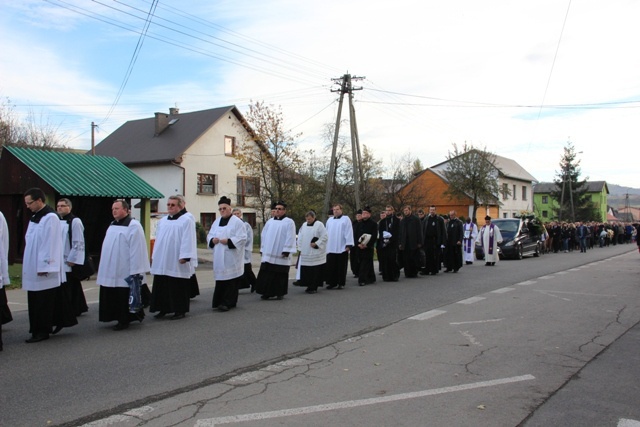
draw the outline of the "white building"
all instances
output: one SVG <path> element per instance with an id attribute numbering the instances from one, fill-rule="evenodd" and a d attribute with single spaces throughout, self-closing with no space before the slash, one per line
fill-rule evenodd
<path id="1" fill-rule="evenodd" d="M 188 210 L 207 230 L 215 219 L 218 211 L 217 202 L 222 195 L 232 199 L 233 205 L 243 208 L 244 219 L 255 227 L 257 217 L 255 209 L 251 208 L 251 198 L 258 190 L 258 181 L 244 176 L 236 165 L 234 155 L 239 145 L 250 139 L 252 131 L 235 105 L 212 109 L 180 114 L 177 108 L 171 108 L 169 114 L 155 113 L 154 117 L 126 122 L 94 148 L 97 155 L 114 156 L 144 180 L 163 193 L 165 197 L 152 203 L 152 213 L 162 214 L 166 212 L 166 202 L 170 195 L 181 194 L 185 197 Z"/>

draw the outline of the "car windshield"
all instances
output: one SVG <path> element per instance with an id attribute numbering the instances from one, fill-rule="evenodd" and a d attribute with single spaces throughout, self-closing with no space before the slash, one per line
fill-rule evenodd
<path id="1" fill-rule="evenodd" d="M 518 230 L 519 225 L 520 221 L 519 219 L 496 219 L 491 222 L 498 227 L 503 238 L 503 240 L 510 240 L 514 238 Z"/>

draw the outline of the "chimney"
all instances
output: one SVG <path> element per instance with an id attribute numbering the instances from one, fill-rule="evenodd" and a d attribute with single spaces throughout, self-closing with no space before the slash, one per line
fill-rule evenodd
<path id="1" fill-rule="evenodd" d="M 156 112 L 155 115 L 155 132 L 154 136 L 158 136 L 168 127 L 169 119 L 169 115 L 162 113 Z"/>
<path id="2" fill-rule="evenodd" d="M 169 109 L 170 113 L 168 114 L 173 115 L 178 115 L 179 113 L 179 108 L 175 107 L 172 107 Z"/>

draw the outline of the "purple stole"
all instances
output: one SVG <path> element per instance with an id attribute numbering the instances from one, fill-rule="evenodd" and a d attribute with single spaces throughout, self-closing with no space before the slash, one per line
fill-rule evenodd
<path id="1" fill-rule="evenodd" d="M 492 255 L 493 254 L 494 240 L 494 224 L 490 224 L 489 229 L 490 229 L 489 234 L 489 241 L 488 254 Z M 482 230 L 482 234 L 481 239 L 483 242 L 483 236 L 486 226 L 484 226 Z"/>
<path id="2" fill-rule="evenodd" d="M 464 231 L 466 231 L 468 226 L 469 228 L 469 238 L 465 238 L 465 246 L 464 250 L 467 254 L 472 252 L 472 242 L 473 240 L 471 236 L 473 229 L 473 224 L 465 224 L 464 227 L 465 227 Z"/>

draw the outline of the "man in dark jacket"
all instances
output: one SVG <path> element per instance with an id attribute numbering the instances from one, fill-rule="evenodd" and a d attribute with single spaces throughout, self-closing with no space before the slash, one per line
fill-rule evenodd
<path id="1" fill-rule="evenodd" d="M 397 218 L 393 207 L 389 205 L 385 207 L 385 218 L 378 223 L 378 258 L 383 281 L 398 281 L 400 272 L 397 258 L 398 254 L 398 244 L 400 236 L 400 226 L 401 220 Z"/>

